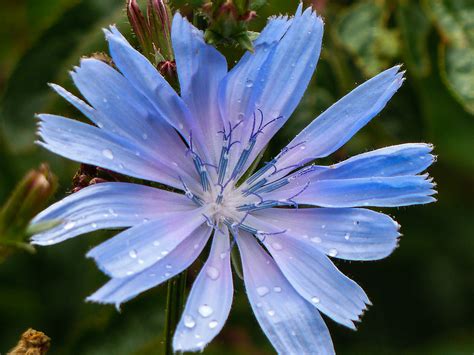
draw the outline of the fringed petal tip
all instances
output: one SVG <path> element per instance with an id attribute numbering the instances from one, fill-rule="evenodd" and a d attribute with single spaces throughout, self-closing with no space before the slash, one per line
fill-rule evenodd
<path id="1" fill-rule="evenodd" d="M 121 310 L 122 302 L 118 302 L 111 300 L 104 300 L 97 297 L 95 293 L 91 295 L 87 297 L 86 297 L 85 301 L 88 303 L 93 303 L 103 305 L 114 305 L 117 312 L 121 313 L 122 309 Z"/>

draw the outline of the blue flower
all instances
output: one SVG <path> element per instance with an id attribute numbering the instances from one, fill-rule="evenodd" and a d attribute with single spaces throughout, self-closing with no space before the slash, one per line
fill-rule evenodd
<path id="1" fill-rule="evenodd" d="M 169 187 L 162 189 L 130 183 L 112 182 L 93 185 L 67 197 L 38 215 L 33 224 L 55 219 L 62 222 L 50 230 L 33 236 L 33 244 L 50 245 L 98 229 L 127 228 L 116 236 L 92 249 L 88 254 L 111 279 L 87 300 L 118 305 L 182 272 L 194 262 L 213 234 L 209 257 L 194 283 L 174 338 L 174 349 L 178 351 L 200 350 L 216 336 L 224 325 L 231 307 L 233 292 L 230 252 L 235 242 L 241 255 L 246 291 L 256 318 L 278 353 L 334 353 L 332 340 L 319 312 L 352 329 L 370 301 L 363 290 L 338 270 L 329 257 L 350 260 L 376 260 L 388 256 L 397 246 L 399 225 L 387 215 L 360 207 L 381 207 L 404 206 L 434 202 L 434 185 L 427 175 L 420 175 L 434 160 L 429 144 L 404 144 L 371 151 L 330 166 L 307 164 L 333 153 L 382 110 L 404 80 L 399 66 L 386 70 L 358 87 L 321 114 L 274 158 L 242 182 L 246 172 L 275 134 L 293 113 L 311 79 L 319 57 L 324 23 L 310 8 L 303 12 L 300 4 L 295 17 L 273 17 L 254 43 L 256 52 L 247 54 L 228 72 L 225 58 L 214 48 L 204 42 L 202 33 L 177 13 L 173 20 L 172 37 L 181 92 L 180 97 L 150 63 L 128 43 L 114 26 L 105 32 L 116 69 L 96 59 L 83 59 L 70 75 L 88 104 L 55 84 L 52 88 L 91 120 L 92 125 L 49 114 L 39 114 L 40 145 L 61 156 Z"/>

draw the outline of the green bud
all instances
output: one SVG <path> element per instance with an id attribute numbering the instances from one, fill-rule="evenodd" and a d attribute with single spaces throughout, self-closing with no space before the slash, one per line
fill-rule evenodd
<path id="1" fill-rule="evenodd" d="M 131 26 L 144 55 L 152 62 L 156 65 L 166 61 L 173 61 L 174 59 L 171 41 L 171 28 L 172 16 L 168 1 L 164 0 L 148 0 L 146 15 L 141 10 L 137 0 L 127 0 L 127 14 Z"/>
<path id="2" fill-rule="evenodd" d="M 28 235 L 28 226 L 31 219 L 47 206 L 47 202 L 57 189 L 57 179 L 51 172 L 46 164 L 42 164 L 38 170 L 31 170 L 17 185 L 11 195 L 6 202 L 0 209 L 0 260 L 4 258 L 16 249 L 23 249 L 31 252 L 35 249 L 25 241 Z"/>

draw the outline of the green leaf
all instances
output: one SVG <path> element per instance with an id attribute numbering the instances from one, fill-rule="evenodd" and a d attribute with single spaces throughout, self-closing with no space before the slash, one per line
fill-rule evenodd
<path id="1" fill-rule="evenodd" d="M 470 0 L 425 0 L 425 7 L 430 13 L 443 40 L 439 48 L 439 62 L 441 75 L 444 82 L 457 100 L 469 113 L 474 114 L 474 64 L 473 60 L 474 56 L 474 1 Z"/>
<path id="2" fill-rule="evenodd" d="M 398 34 L 396 31 L 388 29 L 386 25 L 388 17 L 382 2 L 369 1 L 366 1 L 356 4 L 346 10 L 336 26 L 336 37 L 339 43 L 349 52 L 354 56 L 356 63 L 359 67 L 368 76 L 373 76 L 388 66 L 393 58 L 398 54 L 399 47 Z"/>
<path id="3" fill-rule="evenodd" d="M 408 67 L 410 73 L 418 77 L 423 77 L 429 74 L 430 70 L 430 64 L 427 45 L 428 37 L 431 28 L 431 24 L 429 20 L 418 3 L 413 1 L 402 0 L 397 8 L 396 17 L 397 23 L 403 39 L 402 44 L 402 54 L 405 62 Z"/>
<path id="4" fill-rule="evenodd" d="M 93 37 L 95 44 L 91 48 L 95 51 L 103 46 L 104 40 L 100 29 L 113 21 L 110 14 L 114 14 L 114 21 L 125 15 L 121 10 L 123 2 L 114 0 L 99 1 L 88 0 L 82 2 L 65 12 L 57 22 L 40 36 L 35 43 L 23 56 L 16 66 L 7 83 L 7 88 L 1 101 L 1 109 L 0 113 L 1 123 L 0 129 L 3 133 L 8 147 L 15 152 L 23 151 L 32 147 L 35 139 L 35 123 L 34 114 L 45 110 L 50 102 L 52 94 L 46 83 L 58 80 L 65 75 L 72 64 L 77 62 L 80 55 L 90 54 L 90 52 L 75 52 L 79 49 L 86 49 L 84 43 L 90 44 Z M 102 42 L 95 42 L 100 38 Z M 102 22 L 107 18 L 107 23 Z"/>

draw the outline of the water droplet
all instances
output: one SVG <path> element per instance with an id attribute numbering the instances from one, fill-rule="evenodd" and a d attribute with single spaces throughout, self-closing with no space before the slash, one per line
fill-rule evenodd
<path id="1" fill-rule="evenodd" d="M 338 251 L 337 250 L 333 248 L 334 249 L 330 249 L 329 252 L 329 256 L 334 257 L 338 254 Z"/>
<path id="2" fill-rule="evenodd" d="M 109 149 L 104 149 L 103 151 L 102 149 L 102 154 L 105 158 L 113 160 L 114 158 L 113 152 Z"/>
<path id="3" fill-rule="evenodd" d="M 164 267 L 167 269 L 172 269 L 172 265 L 170 264 L 168 264 Z"/>
<path id="4" fill-rule="evenodd" d="M 255 305 L 259 308 L 263 307 L 262 306 L 262 303 L 260 302 L 259 302 Z"/>
<path id="5" fill-rule="evenodd" d="M 92 223 L 91 226 L 93 228 L 97 228 L 97 223 Z"/>
<path id="6" fill-rule="evenodd" d="M 143 221 L 143 223 L 148 223 L 149 222 L 149 218 L 144 218 Z"/>
<path id="7" fill-rule="evenodd" d="M 309 236 L 305 234 L 306 235 L 302 235 L 302 238 L 307 239 L 309 238 Z"/>
<path id="8" fill-rule="evenodd" d="M 320 237 L 314 237 L 310 239 L 312 240 L 311 241 L 315 243 L 321 243 L 322 241 Z"/>
<path id="9" fill-rule="evenodd" d="M 72 221 L 68 222 L 64 227 L 64 230 L 69 230 L 73 228 L 76 224 L 76 222 Z"/>
<path id="10" fill-rule="evenodd" d="M 199 307 L 198 311 L 201 316 L 205 318 L 210 317 L 208 316 L 212 315 L 213 311 L 212 307 L 206 304 L 204 304 Z"/>
<path id="11" fill-rule="evenodd" d="M 321 224 L 321 229 L 325 229 L 326 227 L 326 226 L 324 223 L 322 226 Z"/>
<path id="12" fill-rule="evenodd" d="M 345 234 L 344 238 L 345 240 L 349 240 L 350 238 L 350 234 L 348 233 L 346 234 Z"/>
<path id="13" fill-rule="evenodd" d="M 306 148 L 306 146 L 305 145 L 301 145 L 300 148 L 300 150 L 305 150 Z"/>
<path id="14" fill-rule="evenodd" d="M 200 348 L 203 348 L 205 344 L 205 342 L 201 341 L 197 343 L 196 346 Z"/>
<path id="15" fill-rule="evenodd" d="M 273 288 L 274 292 L 279 293 L 282 291 L 281 287 L 275 287 Z"/>
<path id="16" fill-rule="evenodd" d="M 250 88 L 253 87 L 253 81 L 251 80 L 247 80 L 246 83 L 246 87 Z"/>
<path id="17" fill-rule="evenodd" d="M 268 315 L 273 317 L 274 316 L 276 312 L 274 310 L 270 310 L 266 313 L 268 313 Z"/>
<path id="18" fill-rule="evenodd" d="M 165 250 L 161 252 L 161 255 L 166 256 L 169 252 Z"/>
<path id="19" fill-rule="evenodd" d="M 195 250 L 199 248 L 199 244 L 195 244 L 194 247 Z"/>
<path id="20" fill-rule="evenodd" d="M 272 244 L 273 249 L 278 250 L 282 250 L 283 248 L 281 244 L 277 242 L 276 242 Z"/>
<path id="21" fill-rule="evenodd" d="M 105 98 L 103 98 L 103 102 L 106 103 L 109 101 Z"/>
<path id="22" fill-rule="evenodd" d="M 179 127 L 181 130 L 184 129 L 184 125 L 180 123 L 179 126 Z"/>
<path id="23" fill-rule="evenodd" d="M 129 256 L 132 258 L 136 258 L 137 256 L 137 251 L 133 249 L 129 251 Z"/>
<path id="24" fill-rule="evenodd" d="M 153 243 L 153 246 L 157 247 L 160 246 L 160 242 L 157 240 L 156 239 Z"/>
<path id="25" fill-rule="evenodd" d="M 217 327 L 218 323 L 216 320 L 214 320 L 210 322 L 209 323 L 208 325 L 210 329 L 213 329 Z"/>
<path id="26" fill-rule="evenodd" d="M 195 327 L 196 323 L 193 317 L 189 315 L 186 315 L 184 318 L 184 323 L 185 327 L 189 328 L 191 329 Z"/>
<path id="27" fill-rule="evenodd" d="M 171 273 L 167 272 L 163 275 L 167 278 L 171 276 Z"/>
<path id="28" fill-rule="evenodd" d="M 142 136 L 143 140 L 147 140 L 148 138 L 148 137 L 147 133 L 143 133 Z"/>
<path id="29" fill-rule="evenodd" d="M 219 278 L 220 274 L 218 269 L 212 266 L 209 266 L 206 271 L 207 276 L 211 279 L 213 280 L 217 280 Z"/>
<path id="30" fill-rule="evenodd" d="M 312 303 L 318 304 L 320 301 L 320 299 L 316 297 L 312 297 L 311 300 Z"/>
<path id="31" fill-rule="evenodd" d="M 260 286 L 259 288 L 258 286 L 256 290 L 258 295 L 262 297 L 268 294 L 269 292 L 269 291 L 268 287 L 264 286 Z"/>

